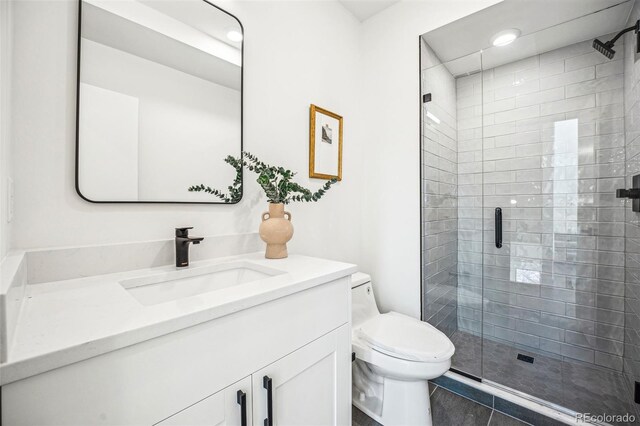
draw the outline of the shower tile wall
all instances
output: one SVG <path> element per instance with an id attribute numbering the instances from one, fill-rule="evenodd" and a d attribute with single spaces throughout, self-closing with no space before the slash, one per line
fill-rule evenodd
<path id="1" fill-rule="evenodd" d="M 423 320 L 427 321 L 449 336 L 457 330 L 457 281 L 456 277 L 457 263 L 457 163 L 455 80 L 424 41 L 421 40 L 422 94 L 431 93 L 432 101 L 423 104 L 422 111 L 423 116 L 422 159 L 422 203 L 423 275 L 422 298 Z"/>
<path id="2" fill-rule="evenodd" d="M 624 204 L 615 198 L 615 189 L 624 186 L 625 167 L 623 92 L 623 48 L 612 62 L 592 49 L 591 41 L 587 41 L 457 79 L 459 230 L 458 329 L 477 334 L 481 332 L 483 301 L 484 297 L 484 337 L 555 357 L 584 362 L 616 370 L 622 370 L 624 328 Z M 504 246 L 498 250 L 494 244 L 494 207 L 503 208 Z M 482 291 L 482 273 L 484 277 L 484 295 Z M 482 194 L 486 209 L 482 211 Z"/>
<path id="3" fill-rule="evenodd" d="M 624 371 L 630 382 L 640 381 L 640 213 L 634 213 L 627 207 L 626 212 L 626 248 L 627 254 L 626 269 L 625 316 L 625 346 Z M 631 179 L 634 174 L 640 173 L 640 55 L 633 55 L 636 48 L 635 35 L 630 32 L 625 38 L 625 50 L 624 66 L 625 80 L 624 90 L 625 106 L 625 124 L 627 155 L 627 187 L 631 187 Z M 627 26 L 632 26 L 640 17 L 640 2 L 636 2 Z"/>

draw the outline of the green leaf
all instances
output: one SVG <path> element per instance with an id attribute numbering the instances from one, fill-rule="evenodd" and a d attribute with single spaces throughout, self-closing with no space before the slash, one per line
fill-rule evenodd
<path id="1" fill-rule="evenodd" d="M 318 202 L 337 180 L 333 179 L 326 181 L 315 193 L 291 180 L 297 173 L 283 167 L 269 165 L 261 161 L 254 155 L 244 150 L 237 159 L 230 155 L 223 160 L 236 170 L 236 175 L 231 185 L 227 187 L 227 193 L 201 184 L 190 186 L 187 191 L 194 192 L 206 192 L 226 202 L 238 202 L 242 196 L 243 176 L 242 172 L 244 168 L 258 175 L 256 181 L 263 190 L 269 202 L 273 203 L 308 202 Z"/>

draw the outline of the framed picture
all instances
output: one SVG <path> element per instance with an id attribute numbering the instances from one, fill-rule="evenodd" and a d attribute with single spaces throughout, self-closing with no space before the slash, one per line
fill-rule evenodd
<path id="1" fill-rule="evenodd" d="M 310 141 L 309 176 L 313 178 L 342 180 L 342 155 L 343 133 L 343 118 L 336 114 L 312 104 L 310 107 Z"/>

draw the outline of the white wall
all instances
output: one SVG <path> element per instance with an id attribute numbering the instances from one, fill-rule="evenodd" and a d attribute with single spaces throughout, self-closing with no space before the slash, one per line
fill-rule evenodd
<path id="1" fill-rule="evenodd" d="M 247 175 L 245 199 L 237 206 L 187 205 L 96 205 L 80 200 L 74 189 L 75 87 L 77 19 L 76 1 L 18 1 L 15 5 L 15 36 L 17 55 L 14 66 L 14 163 L 16 167 L 16 215 L 12 246 L 18 248 L 78 245 L 171 238 L 175 226 L 195 225 L 194 236 L 256 232 L 261 211 L 266 210 L 266 200 L 258 195 L 255 176 Z M 318 188 L 322 181 L 308 179 L 308 107 L 313 103 L 345 116 L 344 156 L 344 179 L 316 205 L 289 205 L 296 231 L 290 251 L 359 262 L 360 209 L 362 145 L 356 126 L 359 112 L 358 86 L 353 83 L 360 79 L 359 56 L 359 23 L 337 2 L 241 2 L 220 3 L 241 19 L 246 31 L 245 67 L 245 148 L 268 161 L 299 170 L 299 183 Z"/>
<path id="2" fill-rule="evenodd" d="M 13 24 L 11 2 L 1 1 L 0 6 L 0 260 L 2 260 L 8 251 L 10 245 L 11 231 L 11 225 L 8 221 L 8 211 L 9 207 L 7 203 L 8 180 L 12 177 L 11 146 L 10 140 L 11 136 L 10 127 L 11 83 L 12 36 Z"/>
<path id="3" fill-rule="evenodd" d="M 500 0 L 428 0 L 424 1 L 404 1 L 387 9 L 363 23 L 362 61 L 363 73 L 361 77 L 362 87 L 363 139 L 366 143 L 364 176 L 366 180 L 363 217 L 363 238 L 362 269 L 372 274 L 381 309 L 399 311 L 416 317 L 420 317 L 420 190 L 419 183 L 420 150 L 419 35 L 496 3 Z"/>

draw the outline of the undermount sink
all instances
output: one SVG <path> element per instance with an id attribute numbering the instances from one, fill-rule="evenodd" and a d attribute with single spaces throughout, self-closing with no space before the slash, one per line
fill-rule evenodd
<path id="1" fill-rule="evenodd" d="M 248 262 L 243 261 L 224 264 L 196 267 L 124 280 L 119 283 L 124 288 L 137 300 L 144 305 L 154 305 L 201 294 L 217 291 L 228 288 L 267 278 L 284 273 L 284 272 Z"/>

